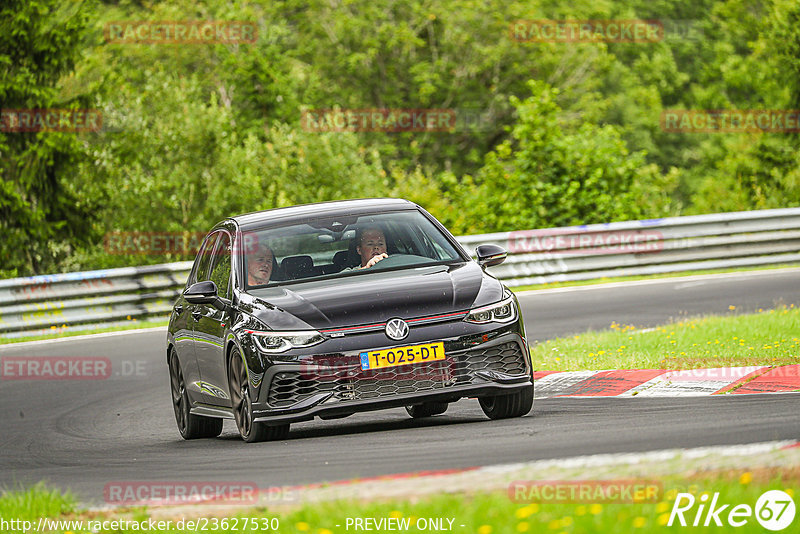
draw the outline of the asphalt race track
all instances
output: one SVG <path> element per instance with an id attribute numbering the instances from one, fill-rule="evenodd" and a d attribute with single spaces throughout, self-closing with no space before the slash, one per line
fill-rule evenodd
<path id="1" fill-rule="evenodd" d="M 105 484 L 124 481 L 253 481 L 263 488 L 423 470 L 455 468 L 604 453 L 747 443 L 800 437 L 800 393 L 684 398 L 573 398 L 537 400 L 531 416 L 498 422 L 486 419 L 475 400 L 463 400 L 451 406 L 446 415 L 415 422 L 401 409 L 355 415 L 347 419 L 296 424 L 286 441 L 247 445 L 239 439 L 232 421 L 226 422 L 222 438 L 189 442 L 181 440 L 173 418 L 164 353 L 164 330 L 0 348 L 0 356 L 79 356 L 106 357 L 112 361 L 112 375 L 106 380 L 76 381 L 0 381 L 0 484 L 6 487 L 45 480 L 74 490 L 84 502 L 102 504 Z M 800 269 L 600 288 L 561 290 L 524 294 L 520 297 L 531 341 L 608 326 L 611 322 L 647 326 L 689 315 L 771 308 L 780 303 L 800 305 Z"/>

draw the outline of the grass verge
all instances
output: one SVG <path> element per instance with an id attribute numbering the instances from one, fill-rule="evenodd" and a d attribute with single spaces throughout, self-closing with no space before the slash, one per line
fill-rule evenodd
<path id="1" fill-rule="evenodd" d="M 617 502 L 595 502 L 577 497 L 568 502 L 547 501 L 530 493 L 508 492 L 441 494 L 423 499 L 397 499 L 380 502 L 336 501 L 304 504 L 291 510 L 273 511 L 264 507 L 226 516 L 153 518 L 146 509 L 116 512 L 89 512 L 76 509 L 74 499 L 42 486 L 23 491 L 10 492 L 0 497 L 0 521 L 7 521 L 1 526 L 4 532 L 24 532 L 22 521 L 29 521 L 32 532 L 42 518 L 47 518 L 50 531 L 59 534 L 92 532 L 274 532 L 295 534 L 327 534 L 355 532 L 353 520 L 357 518 L 378 521 L 389 518 L 408 521 L 407 532 L 444 532 L 479 534 L 511 534 L 531 532 L 599 533 L 671 531 L 677 527 L 667 525 L 676 499 L 681 492 L 692 493 L 697 503 L 683 514 L 690 526 L 694 519 L 703 495 L 709 496 L 719 492 L 718 505 L 730 504 L 720 516 L 725 531 L 727 514 L 734 505 L 744 504 L 754 509 L 760 496 L 767 490 L 785 490 L 793 499 L 800 480 L 800 470 L 789 468 L 750 471 L 721 471 L 683 477 L 668 477 L 655 481 L 661 486 L 654 498 L 647 502 Z M 737 532 L 763 532 L 763 528 L 752 514 Z M 712 521 L 710 526 L 692 528 L 692 532 L 722 531 Z M 137 521 L 137 525 L 108 523 L 120 520 Z M 432 521 L 442 528 L 429 529 Z M 684 496 L 681 505 L 687 504 L 689 498 Z M 57 524 L 53 521 L 73 522 Z M 700 526 L 706 517 L 702 514 Z"/>
<path id="2" fill-rule="evenodd" d="M 531 351 L 535 370 L 563 371 L 652 368 L 687 369 L 735 366 L 800 364 L 800 310 L 793 305 L 752 314 L 693 318 L 645 330 L 636 330 L 634 326 L 613 324 L 609 331 L 589 332 L 571 337 L 548 340 L 533 347 Z"/>

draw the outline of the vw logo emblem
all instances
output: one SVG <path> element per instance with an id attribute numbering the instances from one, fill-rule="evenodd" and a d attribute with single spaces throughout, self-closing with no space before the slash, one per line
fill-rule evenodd
<path id="1" fill-rule="evenodd" d="M 391 339 L 396 340 L 401 340 L 407 337 L 409 332 L 409 328 L 407 324 L 403 319 L 395 318 L 388 321 L 385 328 L 386 335 Z"/>

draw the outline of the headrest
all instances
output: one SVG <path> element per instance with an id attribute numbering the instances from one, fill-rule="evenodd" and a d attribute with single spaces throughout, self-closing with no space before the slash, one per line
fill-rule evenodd
<path id="1" fill-rule="evenodd" d="M 333 264 L 342 269 L 349 267 L 349 250 L 344 250 L 336 253 L 333 257 Z"/>
<path id="2" fill-rule="evenodd" d="M 310 275 L 313 268 L 313 259 L 307 255 L 302 255 L 298 256 L 292 256 L 284 258 L 281 263 L 281 267 L 285 275 L 289 279 L 295 279 Z"/>

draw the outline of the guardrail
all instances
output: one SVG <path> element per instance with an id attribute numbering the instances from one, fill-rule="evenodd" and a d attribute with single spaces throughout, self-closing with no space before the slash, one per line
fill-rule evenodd
<path id="1" fill-rule="evenodd" d="M 601 224 L 467 236 L 458 238 L 462 245 L 469 250 L 481 243 L 495 243 L 509 250 L 508 260 L 490 271 L 509 286 L 513 286 L 625 276 L 667 273 L 694 270 L 729 268 L 800 262 L 800 208 L 781 209 L 726 213 Z"/>
<path id="2" fill-rule="evenodd" d="M 508 260 L 489 271 L 510 286 L 696 270 L 741 267 L 800 262 L 800 208 L 781 209 L 704 215 L 464 236 L 457 239 L 471 253 L 478 244 L 495 243 L 509 250 Z M 0 280 L 0 336 L 9 337 L 59 332 L 78 325 L 82 329 L 100 328 L 154 316 L 167 316 L 188 275 L 192 261 L 167 264 Z"/>
<path id="3" fill-rule="evenodd" d="M 23 335 L 57 334 L 68 328 L 80 325 L 80 329 L 95 329 L 126 323 L 132 320 L 155 316 L 167 316 L 185 282 L 193 262 L 179 262 L 167 264 L 37 276 L 0 280 L 0 334 L 4 337 L 19 337 Z"/>

